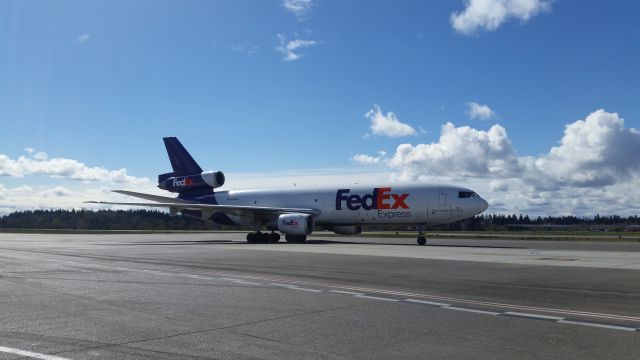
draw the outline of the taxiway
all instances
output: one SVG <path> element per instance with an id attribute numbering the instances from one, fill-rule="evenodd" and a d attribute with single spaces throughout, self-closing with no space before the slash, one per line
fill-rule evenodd
<path id="1" fill-rule="evenodd" d="M 285 359 L 314 358 L 325 359 L 452 359 L 544 359 L 638 359 L 640 351 L 640 244 L 490 240 L 430 240 L 431 246 L 417 247 L 412 239 L 387 239 L 313 236 L 309 244 L 246 244 L 243 234 L 228 233 L 202 234 L 103 235 L 85 234 L 0 234 L 0 358 L 91 359 Z"/>

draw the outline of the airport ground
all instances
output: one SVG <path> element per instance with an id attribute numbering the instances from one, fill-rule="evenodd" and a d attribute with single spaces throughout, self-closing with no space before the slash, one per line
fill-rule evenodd
<path id="1" fill-rule="evenodd" d="M 152 234 L 47 234 L 0 233 L 0 359 L 82 359 L 419 359 L 639 359 L 640 351 L 640 242 L 609 242 L 431 238 L 427 247 L 416 246 L 413 238 L 312 236 L 307 244 L 247 244 L 242 233 Z"/>

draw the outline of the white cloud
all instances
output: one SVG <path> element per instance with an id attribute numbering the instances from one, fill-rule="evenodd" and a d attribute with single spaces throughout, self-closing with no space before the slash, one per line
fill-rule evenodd
<path id="1" fill-rule="evenodd" d="M 40 161 L 44 161 L 48 160 L 48 155 L 44 152 L 38 152 L 33 155 L 33 157 L 34 159 Z"/>
<path id="2" fill-rule="evenodd" d="M 386 153 L 385 151 L 379 151 L 377 156 L 372 156 L 364 154 L 358 154 L 352 157 L 352 161 L 359 164 L 366 165 L 373 165 L 382 163 L 385 159 Z"/>
<path id="3" fill-rule="evenodd" d="M 371 134 L 392 137 L 397 137 L 415 135 L 416 131 L 413 127 L 407 124 L 400 122 L 393 112 L 388 112 L 385 116 L 378 105 L 374 105 L 374 108 L 369 111 L 364 116 L 369 119 L 371 123 Z"/>
<path id="4" fill-rule="evenodd" d="M 632 128 L 628 129 L 624 128 L 624 120 L 616 113 L 610 113 L 600 109 L 588 115 L 584 120 L 579 120 L 567 125 L 559 146 L 551 148 L 548 154 L 535 158 L 526 158 L 522 160 L 527 167 L 529 178 L 539 187 L 550 187 L 555 188 L 561 186 L 588 187 L 597 187 L 609 185 L 625 181 L 640 174 L 640 132 Z"/>
<path id="5" fill-rule="evenodd" d="M 12 188 L 8 188 L 0 183 L 0 216 L 16 211 L 43 209 L 98 209 L 107 208 L 122 209 L 138 208 L 140 207 L 114 206 L 95 204 L 85 204 L 84 201 L 95 200 L 121 202 L 125 201 L 134 202 L 138 200 L 130 197 L 111 192 L 112 189 L 104 186 L 98 187 L 94 187 L 95 183 L 91 183 L 73 182 L 67 186 L 55 185 L 57 186 L 46 186 L 42 185 L 32 186 L 21 186 Z M 132 184 L 130 188 L 125 187 L 125 189 L 155 194 L 161 194 L 167 196 L 167 193 L 161 191 L 152 184 L 148 183 L 146 184 Z M 116 188 L 123 188 L 119 186 Z"/>
<path id="6" fill-rule="evenodd" d="M 250 56 L 255 54 L 259 50 L 259 46 L 255 45 L 253 45 L 242 43 L 244 44 L 239 44 L 233 45 L 231 46 L 231 50 L 235 52 L 238 52 L 246 54 Z"/>
<path id="7" fill-rule="evenodd" d="M 400 171 L 400 177 L 406 179 L 417 179 L 435 175 L 440 176 L 450 176 L 454 175 L 493 178 L 522 178 L 537 189 L 556 189 L 562 187 L 596 187 L 610 185 L 628 180 L 640 174 L 640 157 L 634 155 L 640 153 L 640 132 L 635 129 L 625 129 L 623 120 L 618 114 L 599 109 L 590 114 L 583 120 L 579 120 L 567 125 L 559 145 L 550 149 L 548 153 L 537 157 L 529 156 L 518 157 L 504 128 L 499 125 L 494 125 L 487 131 L 476 130 L 467 126 L 457 127 L 450 122 L 443 125 L 438 142 L 427 144 L 402 144 L 398 146 L 394 155 L 388 162 L 389 166 Z"/>
<path id="8" fill-rule="evenodd" d="M 12 189 L 12 193 L 19 193 L 17 194 L 26 193 L 30 193 L 34 192 L 34 190 L 31 186 L 25 185 L 23 185 Z"/>
<path id="9" fill-rule="evenodd" d="M 21 156 L 16 159 L 12 159 L 5 155 L 0 153 L 0 176 L 23 177 L 27 175 L 44 175 L 56 178 L 64 178 L 74 180 L 140 184 L 146 183 L 149 181 L 147 177 L 141 178 L 135 177 L 127 174 L 127 170 L 123 168 L 116 170 L 109 170 L 102 167 L 89 167 L 83 163 L 76 160 L 63 158 L 55 158 L 49 159 L 46 153 L 42 152 L 34 153 L 33 150 L 29 156 Z"/>
<path id="10" fill-rule="evenodd" d="M 294 61 L 299 59 L 302 55 L 297 50 L 315 45 L 318 43 L 314 40 L 309 40 L 297 39 L 289 40 L 282 34 L 278 34 L 279 44 L 275 49 L 279 52 L 283 54 L 283 61 Z"/>
<path id="11" fill-rule="evenodd" d="M 88 41 L 90 39 L 91 35 L 87 33 L 85 33 L 80 35 L 74 40 L 79 43 L 84 43 Z"/>
<path id="12" fill-rule="evenodd" d="M 39 193 L 40 196 L 47 197 L 68 197 L 73 195 L 73 192 L 66 188 L 62 186 L 57 186 L 52 188 L 48 188 L 40 192 Z"/>
<path id="13" fill-rule="evenodd" d="M 401 179 L 410 180 L 416 180 L 435 175 L 484 177 L 489 176 L 511 176 L 519 170 L 519 165 L 515 152 L 504 128 L 499 125 L 494 125 L 487 131 L 476 130 L 467 126 L 457 127 L 450 122 L 442 126 L 439 142 L 428 144 L 418 144 L 414 146 L 410 144 L 402 144 L 397 147 L 395 154 L 387 163 L 391 168 L 399 170 Z"/>
<path id="14" fill-rule="evenodd" d="M 624 121 L 618 114 L 599 109 L 584 118 L 567 125 L 558 145 L 551 148 L 544 154 L 537 156 L 518 156 L 504 128 L 498 124 L 493 126 L 487 131 L 477 130 L 467 126 L 457 127 L 450 123 L 443 125 L 439 141 L 423 144 L 400 144 L 390 159 L 370 160 L 371 165 L 382 164 L 395 172 L 394 178 L 403 181 L 451 182 L 465 184 L 480 192 L 491 204 L 489 211 L 527 213 L 534 215 L 561 215 L 565 214 L 592 215 L 596 213 L 628 215 L 637 214 L 640 200 L 640 158 L 640 131 L 624 127 Z M 367 158 L 362 157 L 362 164 L 367 164 Z"/>
<path id="15" fill-rule="evenodd" d="M 455 12 L 451 14 L 450 19 L 452 26 L 456 31 L 467 35 L 472 34 L 480 30 L 493 31 L 500 27 L 503 23 L 512 19 L 516 19 L 525 22 L 541 12 L 550 10 L 551 6 L 551 2 L 547 0 L 465 0 L 465 9 L 460 12 Z"/>
<path id="16" fill-rule="evenodd" d="M 299 20 L 303 20 L 306 16 L 308 12 L 312 9 L 314 5 L 313 0 L 283 0 L 282 5 L 285 9 L 295 15 Z"/>
<path id="17" fill-rule="evenodd" d="M 467 105 L 467 113 L 471 119 L 476 119 L 485 120 L 496 117 L 495 112 L 487 105 L 482 105 L 476 102 L 468 102 Z"/>

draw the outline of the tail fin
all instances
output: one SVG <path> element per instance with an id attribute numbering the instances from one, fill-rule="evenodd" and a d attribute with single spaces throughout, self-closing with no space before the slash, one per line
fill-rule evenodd
<path id="1" fill-rule="evenodd" d="M 222 186 L 225 180 L 224 174 L 220 171 L 212 171 L 204 172 L 176 137 L 165 137 L 163 139 L 172 167 L 173 171 L 168 173 L 158 175 L 158 188 L 179 194 L 179 198 L 204 195 L 213 193 L 214 188 Z"/>
<path id="2" fill-rule="evenodd" d="M 175 175 L 179 176 L 181 175 L 198 174 L 203 171 L 201 168 L 176 137 L 165 137 L 163 140 Z"/>
<path id="3" fill-rule="evenodd" d="M 195 174 L 199 174 L 203 171 L 201 168 L 176 137 L 165 137 L 163 139 L 173 170 L 173 172 L 166 173 L 158 175 L 158 184 L 162 183 L 167 179 L 172 177 L 185 176 Z"/>

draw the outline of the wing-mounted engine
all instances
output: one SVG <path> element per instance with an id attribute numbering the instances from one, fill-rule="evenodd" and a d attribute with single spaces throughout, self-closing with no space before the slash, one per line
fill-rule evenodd
<path id="1" fill-rule="evenodd" d="M 210 193 L 213 189 L 224 185 L 225 181 L 225 177 L 223 171 L 208 171 L 198 174 L 179 176 L 174 176 L 176 173 L 171 173 L 159 175 L 159 182 L 158 187 L 161 189 L 176 193 L 187 194 L 194 194 L 192 195 Z"/>
<path id="2" fill-rule="evenodd" d="M 293 213 L 289 214 L 283 214 L 278 217 L 278 221 L 277 226 L 278 230 L 283 233 L 289 235 L 294 235 L 298 236 L 303 235 L 308 235 L 312 233 L 314 229 L 314 219 L 311 215 L 305 214 L 300 214 Z"/>

